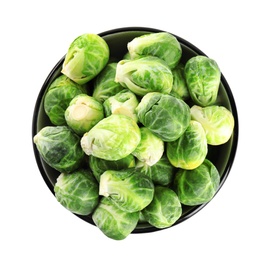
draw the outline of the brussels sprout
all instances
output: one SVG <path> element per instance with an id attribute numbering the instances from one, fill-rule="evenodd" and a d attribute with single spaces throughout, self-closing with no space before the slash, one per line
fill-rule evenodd
<path id="1" fill-rule="evenodd" d="M 99 194 L 105 197 L 109 197 L 119 208 L 127 212 L 134 212 L 139 211 L 146 207 L 152 201 L 154 194 L 154 185 L 149 177 L 141 173 L 135 168 L 131 168 L 127 169 L 118 171 L 110 170 L 105 171 L 100 177 Z"/>
<path id="2" fill-rule="evenodd" d="M 139 219 L 138 223 L 147 223 L 147 222 L 144 217 L 141 210 L 140 212 L 139 210 Z"/>
<path id="3" fill-rule="evenodd" d="M 102 198 L 99 204 L 95 210 L 92 216 L 93 220 L 95 224 L 103 233 L 103 234 L 112 239 L 117 240 L 122 240 L 126 238 L 136 227 L 139 219 L 139 212 L 126 212 L 120 209 L 108 198 Z"/>
<path id="4" fill-rule="evenodd" d="M 65 116 L 65 111 L 69 104 L 72 99 L 76 96 L 80 94 L 86 93 L 85 85 L 84 87 L 74 82 L 64 75 L 61 75 L 55 79 L 50 85 L 45 95 L 44 102 L 44 109 L 50 120 L 54 125 L 66 125 Z"/>
<path id="5" fill-rule="evenodd" d="M 220 83 L 221 73 L 219 68 L 217 64 L 214 60 L 204 56 L 195 56 L 187 61 L 185 68 L 185 72 L 186 80 L 190 95 L 192 99 L 196 105 L 205 106 L 212 105 L 216 101 L 218 93 Z"/>
<path id="6" fill-rule="evenodd" d="M 135 109 L 139 103 L 135 94 L 130 91 L 126 89 L 124 89 L 115 95 L 108 98 L 103 104 L 105 112 L 105 114 L 108 118 L 111 114 L 122 114 L 130 117 L 136 122 L 138 121 L 137 114 L 136 116 Z"/>
<path id="7" fill-rule="evenodd" d="M 135 167 L 135 159 L 133 155 L 131 154 L 126 157 L 119 160 L 114 161 L 110 161 L 98 158 L 93 156 L 89 156 L 89 165 L 94 175 L 98 182 L 100 182 L 100 176 L 107 170 L 120 170 Z"/>
<path id="8" fill-rule="evenodd" d="M 92 96 L 102 103 L 108 98 L 116 94 L 125 88 L 119 83 L 115 83 L 115 78 L 117 62 L 112 62 L 107 64 L 105 68 L 98 74 L 94 81 L 93 89 L 93 93 Z"/>
<path id="9" fill-rule="evenodd" d="M 127 60 L 130 60 L 131 58 L 130 53 L 128 51 L 123 57 L 122 59 L 125 60 L 123 59 Z"/>
<path id="10" fill-rule="evenodd" d="M 190 120 L 190 109 L 188 105 L 182 100 L 174 97 L 167 94 L 162 94 L 157 92 L 153 92 L 145 95 L 135 110 L 137 113 L 139 121 L 153 133 L 161 139 L 166 142 L 174 141 L 180 137 L 188 127 Z"/>
<path id="11" fill-rule="evenodd" d="M 200 166 L 192 170 L 179 169 L 175 176 L 174 183 L 174 189 L 178 196 L 182 204 L 192 206 L 198 205 L 209 202 L 213 197 L 217 191 L 219 186 L 220 180 L 219 172 L 213 164 L 213 163 L 206 159 Z"/>
<path id="12" fill-rule="evenodd" d="M 173 180 L 174 174 L 174 169 L 175 169 L 170 163 L 166 155 L 163 155 L 161 159 L 155 164 L 151 166 L 147 165 L 147 164 L 140 161 L 139 160 L 136 164 L 136 168 L 142 173 L 143 173 L 151 178 L 154 184 L 159 185 L 165 186 L 170 184 Z"/>
<path id="13" fill-rule="evenodd" d="M 127 116 L 123 115 L 112 115 L 98 122 L 89 132 L 85 133 L 81 140 L 81 144 L 82 148 L 87 155 L 92 155 L 99 158 L 107 160 L 118 160 L 123 158 L 127 156 L 133 152 L 139 143 L 141 138 L 140 131 L 139 127 L 134 120 Z"/>
<path id="14" fill-rule="evenodd" d="M 142 210 L 143 215 L 145 220 L 153 226 L 157 228 L 166 228 L 172 226 L 180 217 L 182 213 L 182 209 L 181 204 L 177 195 L 174 191 L 169 188 L 160 186 L 156 186 L 154 196 L 152 201 L 147 207 Z"/>
<path id="15" fill-rule="evenodd" d="M 166 150 L 168 159 L 173 166 L 179 168 L 190 170 L 195 168 L 199 166 L 205 160 L 207 153 L 208 149 L 206 135 L 202 126 L 199 122 L 192 120 L 191 119 L 190 124 L 186 130 L 183 135 L 182 135 L 176 140 L 172 142 L 167 143 Z"/>
<path id="16" fill-rule="evenodd" d="M 201 123 L 206 133 L 207 143 L 211 145 L 220 145 L 226 143 L 230 138 L 232 134 L 234 127 L 234 118 L 231 112 L 227 108 L 220 106 L 215 105 L 206 107 L 201 107 L 195 105 L 191 107 L 191 115 L 193 119 Z"/>
<path id="17" fill-rule="evenodd" d="M 190 97 L 188 89 L 186 82 L 184 71 L 184 65 L 180 63 L 172 70 L 173 78 L 173 84 L 172 89 L 170 93 L 170 95 L 181 99 L 186 100 Z"/>
<path id="18" fill-rule="evenodd" d="M 106 65 L 109 59 L 109 48 L 105 40 L 98 35 L 94 34 L 83 34 L 75 39 L 70 45 L 63 64 L 61 72 L 71 79 L 79 84 L 83 84 L 89 81 L 100 73 L 101 71 Z"/>
<path id="19" fill-rule="evenodd" d="M 46 126 L 39 131 L 33 138 L 35 144 L 43 160 L 49 165 L 53 168 L 61 172 L 65 173 L 69 173 L 73 171 L 79 167 L 84 157 L 84 153 L 80 145 L 80 138 L 72 131 L 66 126 Z"/>
<path id="20" fill-rule="evenodd" d="M 92 213 L 95 208 L 98 204 L 99 200 L 99 189 L 98 184 L 93 175 L 88 170 L 84 169 L 80 169 L 70 174 L 66 173 L 61 173 L 57 179 L 56 183 L 54 187 L 55 196 L 58 202 L 70 211 L 76 214 L 85 215 Z"/>
<path id="21" fill-rule="evenodd" d="M 84 133 L 88 131 L 98 122 L 102 119 L 104 118 L 103 108 L 102 104 L 92 97 L 87 95 L 88 94 L 80 94 L 73 98 L 65 112 L 65 118 L 68 126 L 75 132 L 79 135 L 83 135 Z"/>
<path id="22" fill-rule="evenodd" d="M 158 33 L 152 33 L 143 35 L 135 38 L 127 45 L 129 53 L 130 53 L 131 59 L 136 59 L 140 57 L 149 56 L 154 56 L 159 58 L 165 61 L 172 70 L 178 63 L 182 55 L 182 49 L 180 44 L 177 39 L 173 35 L 166 32 L 160 32 Z"/>
<path id="23" fill-rule="evenodd" d="M 163 93 L 170 93 L 172 88 L 173 80 L 173 76 L 171 71 L 164 61 L 158 58 L 149 56 L 134 60 L 122 60 L 118 62 L 116 70 L 116 74 L 115 81 L 120 83 L 123 86 L 129 89 L 134 93 L 140 96 L 142 96 L 147 93 L 155 91 Z"/>
<path id="24" fill-rule="evenodd" d="M 145 163 L 150 166 L 151 166 L 158 162 L 162 156 L 164 151 L 164 142 L 158 137 L 145 127 L 141 127 L 140 129 L 141 133 L 141 141 L 133 152 L 132 154 L 141 161 Z"/>

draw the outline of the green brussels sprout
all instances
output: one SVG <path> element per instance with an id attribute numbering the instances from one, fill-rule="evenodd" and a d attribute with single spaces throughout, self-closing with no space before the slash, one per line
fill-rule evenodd
<path id="1" fill-rule="evenodd" d="M 199 55 L 192 58 L 188 60 L 185 66 L 185 72 L 186 80 L 190 95 L 194 103 L 201 106 L 207 106 L 211 105 L 216 102 L 217 97 L 221 78 L 221 73 L 219 68 L 217 64 L 214 60 L 204 56 Z"/>
<path id="2" fill-rule="evenodd" d="M 166 32 L 160 32 L 158 33 L 152 33 L 139 36 L 130 41 L 127 46 L 131 57 L 131 59 L 135 59 L 146 56 L 154 56 L 159 58 L 165 61 L 172 70 L 178 63 L 182 55 L 182 49 L 180 44 L 177 39 L 173 35 Z"/>
<path id="3" fill-rule="evenodd" d="M 170 95 L 181 99 L 186 100 L 190 97 L 188 89 L 186 82 L 184 71 L 184 65 L 180 63 L 172 70 L 173 78 L 173 82 L 172 89 L 170 93 Z"/>
<path id="4" fill-rule="evenodd" d="M 139 211 L 149 205 L 153 198 L 154 194 L 154 185 L 151 179 L 147 176 L 141 173 L 135 168 L 128 168 L 130 169 L 119 170 L 121 171 L 108 170 L 103 173 L 100 177 L 99 194 L 105 197 L 109 197 L 118 207 L 124 211 L 129 212 L 134 212 Z"/>
<path id="5" fill-rule="evenodd" d="M 143 215 L 145 220 L 153 226 L 157 228 L 166 228 L 171 226 L 179 219 L 182 214 L 182 209 L 181 204 L 177 195 L 174 191 L 167 187 L 156 186 L 154 196 L 152 201 L 147 207 L 142 210 Z"/>
<path id="6" fill-rule="evenodd" d="M 84 84 L 92 79 L 99 74 L 106 65 L 109 59 L 109 48 L 105 40 L 98 35 L 94 34 L 84 34 L 77 37 L 70 45 L 63 64 L 61 72 L 68 77 L 74 81 L 79 84 Z"/>
<path id="7" fill-rule="evenodd" d="M 172 142 L 167 143 L 166 150 L 168 159 L 173 166 L 179 168 L 190 170 L 195 168 L 199 166 L 205 160 L 208 150 L 206 135 L 204 130 L 201 124 L 197 121 L 191 120 L 190 124 L 184 133 L 176 140 Z"/>
<path id="8" fill-rule="evenodd" d="M 99 189 L 98 184 L 96 180 L 89 170 L 84 169 L 80 169 L 70 173 L 61 173 L 57 179 L 54 188 L 55 196 L 58 202 L 67 209 L 72 212 L 76 214 L 83 215 L 88 215 L 93 212 L 93 211 L 98 204 L 99 200 Z"/>
<path id="9" fill-rule="evenodd" d="M 95 224 L 103 233 L 103 234 L 112 239 L 117 240 L 122 240 L 126 238 L 136 227 L 139 219 L 139 212 L 134 212 L 130 213 L 122 210 L 118 207 L 108 198 L 103 197 L 99 204 L 93 213 L 92 218 Z"/>
<path id="10" fill-rule="evenodd" d="M 124 89 L 116 94 L 116 95 L 112 96 L 105 100 L 103 104 L 105 112 L 106 117 L 110 116 L 112 114 L 122 114 L 130 117 L 136 122 L 138 121 L 137 114 L 136 116 L 135 109 L 139 103 L 135 94 L 130 91 L 126 89 Z"/>
<path id="11" fill-rule="evenodd" d="M 139 219 L 138 223 L 147 223 L 147 222 L 144 217 L 141 210 L 140 212 L 139 210 Z"/>
<path id="12" fill-rule="evenodd" d="M 214 196 L 218 189 L 220 181 L 220 176 L 218 171 L 212 162 L 206 159 L 201 165 L 194 169 L 190 170 L 179 169 L 175 176 L 174 183 L 174 189 L 177 194 L 179 198 L 181 203 L 185 205 L 192 206 L 198 205 L 209 202 Z"/>
<path id="13" fill-rule="evenodd" d="M 132 153 L 136 158 L 148 165 L 151 166 L 158 162 L 162 156 L 164 151 L 164 142 L 158 137 L 145 127 L 141 127 L 140 129 L 141 133 L 141 140 L 137 147 L 136 148 Z"/>
<path id="14" fill-rule="evenodd" d="M 66 126 L 46 126 L 39 131 L 34 137 L 33 140 L 42 158 L 48 165 L 57 170 L 64 173 L 69 173 L 73 171 L 79 167 L 84 157 L 84 153 L 80 145 L 80 138 L 72 131 Z"/>
<path id="15" fill-rule="evenodd" d="M 165 154 L 164 156 L 164 153 L 160 160 L 156 163 L 154 165 L 150 166 L 143 162 L 139 161 L 137 162 L 135 167 L 142 173 L 143 173 L 151 178 L 154 184 L 159 185 L 166 186 L 172 183 L 174 175 L 174 169 L 175 169 L 171 164 Z"/>
<path id="16" fill-rule="evenodd" d="M 101 103 L 94 98 L 85 94 L 80 94 L 73 98 L 70 103 L 65 112 L 65 119 L 67 123 L 67 124 L 73 131 L 79 135 L 83 135 L 84 133 L 88 131 L 104 117 L 103 107 Z"/>
<path id="17" fill-rule="evenodd" d="M 133 152 L 139 143 L 141 138 L 140 130 L 138 126 L 134 120 L 127 116 L 123 115 L 112 115 L 105 118 L 100 121 L 88 132 L 84 134 L 81 140 L 81 146 L 84 152 L 88 155 L 92 155 L 99 158 L 107 160 L 118 160 L 123 158 L 127 156 Z"/>
<path id="18" fill-rule="evenodd" d="M 129 89 L 134 93 L 140 96 L 142 96 L 150 92 L 156 91 L 163 93 L 170 93 L 172 88 L 173 80 L 173 76 L 171 71 L 167 65 L 164 61 L 155 57 L 149 56 L 134 60 L 123 60 L 119 61 L 117 65 L 116 72 L 115 81 L 120 83 L 123 86 Z"/>
<path id="19" fill-rule="evenodd" d="M 174 97 L 168 94 L 164 94 L 156 92 L 152 92 L 145 95 L 135 110 L 137 113 L 139 121 L 153 133 L 161 139 L 166 142 L 170 142 L 175 140 L 179 138 L 184 132 L 187 128 L 189 124 L 190 120 L 190 109 L 188 105 L 182 100 Z"/>
<path id="20" fill-rule="evenodd" d="M 93 88 L 93 92 L 92 96 L 100 102 L 103 103 L 108 97 L 113 96 L 125 88 L 119 83 L 115 83 L 115 78 L 117 62 L 112 62 L 107 64 L 105 68 L 98 74 L 94 81 Z"/>
<path id="21" fill-rule="evenodd" d="M 123 57 L 122 59 L 125 60 L 130 60 L 131 58 L 130 54 L 128 51 Z"/>
<path id="22" fill-rule="evenodd" d="M 86 93 L 86 88 L 74 82 L 64 75 L 61 75 L 55 79 L 50 85 L 45 95 L 44 100 L 44 109 L 50 120 L 54 125 L 66 125 L 65 116 L 65 111 L 69 104 L 72 99 L 76 96 L 80 94 Z"/>
<path id="23" fill-rule="evenodd" d="M 206 133 L 207 143 L 211 145 L 220 145 L 226 143 L 230 138 L 233 132 L 234 126 L 234 118 L 231 112 L 227 108 L 220 106 L 215 105 L 206 107 L 201 107 L 195 105 L 191 107 L 191 118 L 201 123 Z"/>
<path id="24" fill-rule="evenodd" d="M 119 160 L 114 161 L 110 161 L 98 158 L 93 156 L 89 156 L 89 166 L 98 182 L 100 182 L 100 176 L 107 170 L 120 170 L 135 167 L 135 159 L 133 155 L 131 154 Z"/>

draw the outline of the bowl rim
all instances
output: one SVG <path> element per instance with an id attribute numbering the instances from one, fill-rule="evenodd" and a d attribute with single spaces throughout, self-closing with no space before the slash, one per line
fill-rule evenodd
<path id="1" fill-rule="evenodd" d="M 33 138 L 37 132 L 37 120 L 39 111 L 43 96 L 47 88 L 49 82 L 55 73 L 59 68 L 65 59 L 65 54 L 56 64 L 50 72 L 46 78 L 41 88 L 35 103 L 32 119 L 32 143 L 34 154 L 38 168 L 41 174 L 43 179 L 50 190 L 54 195 L 54 187 L 51 183 L 43 167 L 42 159 L 33 140 Z M 215 197 L 227 179 L 233 164 L 236 154 L 238 144 L 239 132 L 239 122 L 237 109 L 235 100 L 230 87 L 221 71 L 221 81 L 228 97 L 235 123 L 232 137 L 233 139 L 231 146 L 230 154 L 221 179 L 219 187 L 217 191 L 214 196 Z M 212 201 L 196 206 L 194 206 L 190 212 L 184 216 L 182 216 L 171 226 L 166 228 L 160 229 L 153 226 L 142 228 L 135 228 L 131 233 L 147 233 L 151 232 L 158 231 L 170 228 L 183 222 L 191 217 L 197 213 Z M 97 34 L 102 37 L 107 36 L 113 34 L 127 32 L 147 32 L 151 33 L 164 32 L 169 32 L 162 30 L 158 29 L 149 27 L 144 27 L 133 26 L 129 27 L 123 27 L 112 29 Z M 199 55 L 203 55 L 207 57 L 208 56 L 204 53 L 197 47 L 188 41 L 170 32 L 169 33 L 176 37 L 178 41 L 186 46 L 191 49 Z M 95 225 L 93 221 L 89 221 L 89 216 L 84 216 L 73 213 L 75 215 L 85 221 L 93 225 Z"/>

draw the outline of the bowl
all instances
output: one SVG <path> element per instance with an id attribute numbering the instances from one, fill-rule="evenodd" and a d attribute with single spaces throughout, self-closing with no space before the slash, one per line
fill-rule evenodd
<path id="1" fill-rule="evenodd" d="M 235 121 L 234 131 L 229 141 L 222 145 L 209 147 L 208 157 L 214 164 L 220 173 L 221 179 L 218 191 L 220 190 L 227 178 L 231 169 L 236 154 L 238 139 L 238 120 L 236 104 L 231 90 L 223 74 L 221 74 L 221 82 L 218 95 L 220 104 L 224 106 L 231 111 L 234 117 Z M 152 33 L 161 32 L 161 30 L 143 27 L 125 27 L 106 31 L 99 34 L 107 43 L 110 49 L 110 56 L 119 60 L 127 53 L 127 43 L 135 37 L 148 33 Z M 60 75 L 65 56 L 63 56 L 56 64 L 47 77 L 41 89 L 37 98 L 33 114 L 32 129 L 32 139 L 40 129 L 48 125 L 52 125 L 44 110 L 43 102 L 46 91 L 54 79 Z M 44 162 L 39 153 L 34 142 L 33 144 L 33 148 L 36 161 L 41 174 L 50 191 L 54 194 L 54 186 L 59 173 Z M 181 45 L 183 53 L 182 52 L 181 62 L 185 64 L 186 61 L 192 57 L 198 55 L 208 56 L 195 46 L 186 40 L 176 35 L 172 34 L 177 38 Z M 201 210 L 210 202 L 196 206 L 183 206 L 183 211 L 181 217 L 171 226 L 174 226 L 188 219 Z M 146 223 L 139 223 L 132 233 L 138 233 L 151 232 L 161 230 Z M 90 215 L 88 216 L 84 216 L 73 214 L 91 224 L 95 225 Z"/>

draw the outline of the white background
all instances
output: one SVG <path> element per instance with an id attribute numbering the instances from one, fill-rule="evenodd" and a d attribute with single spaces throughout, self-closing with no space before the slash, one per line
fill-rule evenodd
<path id="1" fill-rule="evenodd" d="M 269 136 L 269 86 L 270 65 L 269 8 L 268 1 L 175 1 L 171 0 L 161 1 L 138 0 L 134 1 L 88 1 L 78 0 L 16 1 L 1 1 L 0 8 L 0 67 L 0 85 L 1 97 L 0 106 L 1 127 L 0 230 L 0 259 L 95 259 L 195 259 L 270 259 L 269 245 L 270 221 L 269 207 L 270 203 Z M 95 227 L 81 220 L 70 213 L 59 204 L 47 187 L 40 174 L 36 164 L 32 147 L 31 132 L 32 117 L 35 103 L 42 84 L 53 67 L 66 52 L 69 45 L 74 38 L 86 32 L 98 33 L 112 29 L 126 26 L 139 26 L 150 27 L 168 31 L 191 42 L 209 56 L 217 61 L 230 86 L 236 101 L 239 115 L 240 133 L 237 154 L 232 169 L 226 182 L 215 198 L 202 210 L 189 220 L 172 228 L 158 232 L 143 234 L 133 234 L 123 241 L 115 241 L 106 237 Z"/>

